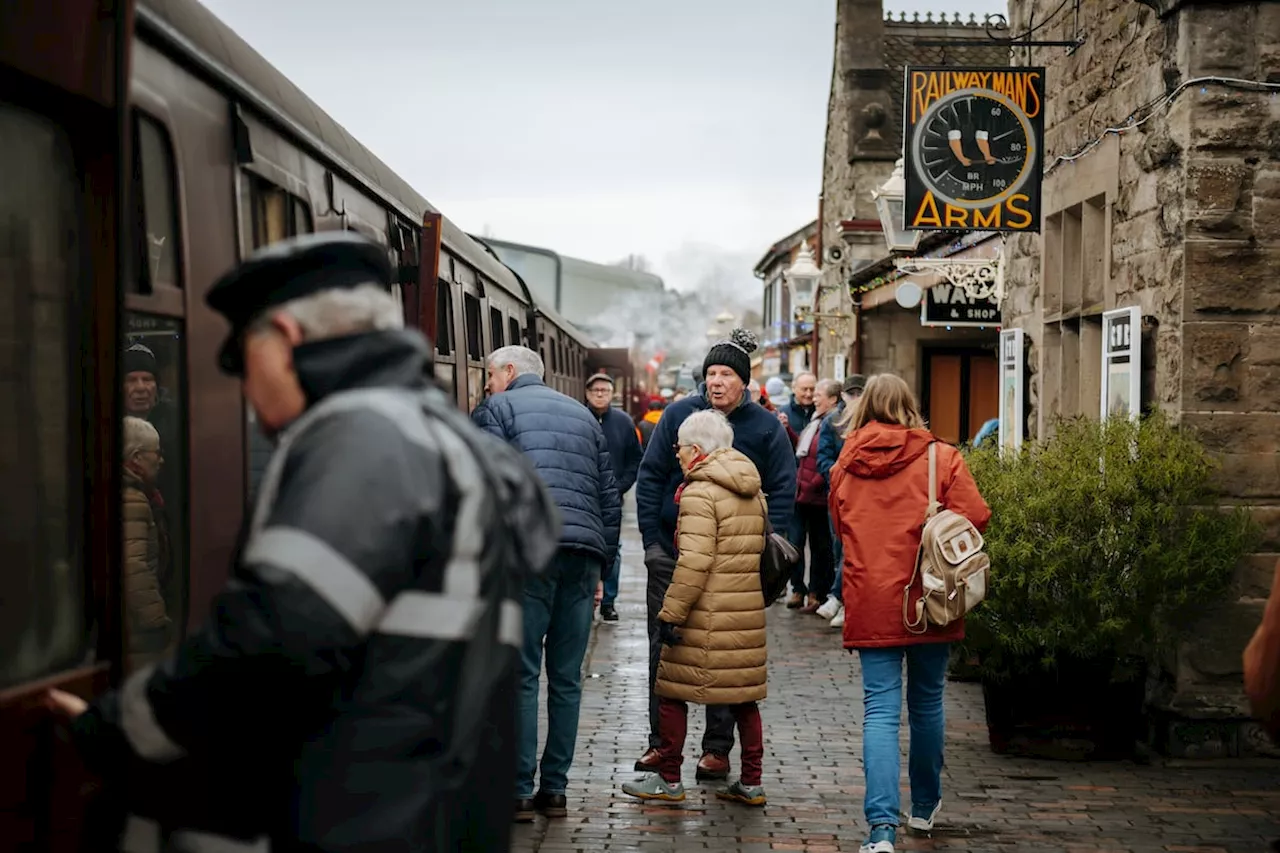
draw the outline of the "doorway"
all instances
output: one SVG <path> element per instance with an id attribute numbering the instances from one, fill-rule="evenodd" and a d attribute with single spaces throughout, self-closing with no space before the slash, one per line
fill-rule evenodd
<path id="1" fill-rule="evenodd" d="M 987 420 L 998 417 L 999 406 L 998 387 L 998 362 L 994 351 L 991 347 L 947 348 L 924 349 L 921 408 L 931 430 L 939 439 L 955 445 L 972 440 Z"/>

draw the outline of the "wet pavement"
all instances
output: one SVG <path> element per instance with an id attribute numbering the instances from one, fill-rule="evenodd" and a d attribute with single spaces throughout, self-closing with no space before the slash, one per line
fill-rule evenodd
<path id="1" fill-rule="evenodd" d="M 576 757 L 570 779 L 568 818 L 514 827 L 514 851 L 548 853 L 575 851 L 809 851 L 813 853 L 857 851 L 867 832 L 862 816 L 861 689 L 857 658 L 841 650 L 837 631 L 818 618 L 774 606 L 769 611 L 769 699 L 762 703 L 766 745 L 764 779 L 769 805 L 756 809 L 716 800 L 713 787 L 692 782 L 705 718 L 699 708 L 691 708 L 684 769 L 687 798 L 682 804 L 648 805 L 620 794 L 621 783 L 639 777 L 632 765 L 647 746 L 645 577 L 632 500 L 624 517 L 624 563 L 617 624 L 597 623 L 585 666 L 584 693 Z M 932 837 L 913 837 L 900 830 L 897 850 L 1032 851 L 1046 853 L 1264 853 L 1280 832 L 1280 762 L 1255 761 L 1076 763 L 1001 757 L 989 751 L 980 685 L 951 682 L 947 688 L 947 744 L 943 809 Z"/>

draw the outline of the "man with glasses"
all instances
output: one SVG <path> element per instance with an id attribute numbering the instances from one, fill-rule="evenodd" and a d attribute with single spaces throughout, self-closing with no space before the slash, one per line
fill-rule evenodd
<path id="1" fill-rule="evenodd" d="M 643 453 L 635 427 L 630 419 L 621 409 L 613 407 L 614 382 L 608 374 L 601 372 L 590 376 L 586 384 L 586 404 L 600 424 L 606 439 L 620 500 L 634 484 Z M 619 621 L 615 603 L 618 594 L 621 566 L 621 547 L 614 561 L 605 567 L 600 613 L 602 620 L 606 622 Z"/>

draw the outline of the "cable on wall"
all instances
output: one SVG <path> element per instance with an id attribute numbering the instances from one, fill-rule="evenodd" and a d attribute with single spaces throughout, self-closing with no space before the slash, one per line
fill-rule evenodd
<path id="1" fill-rule="evenodd" d="M 1162 111 L 1168 109 L 1181 94 L 1192 87 L 1214 84 L 1233 89 L 1262 92 L 1280 93 L 1280 83 L 1222 77 L 1208 76 L 1187 80 L 1168 93 L 1139 106 L 1119 125 L 1107 128 L 1096 138 L 1079 147 L 1071 154 L 1058 156 L 1043 170 L 1046 176 L 1061 164 L 1077 160 L 1085 156 L 1111 135 L 1121 135 L 1141 127 Z"/>

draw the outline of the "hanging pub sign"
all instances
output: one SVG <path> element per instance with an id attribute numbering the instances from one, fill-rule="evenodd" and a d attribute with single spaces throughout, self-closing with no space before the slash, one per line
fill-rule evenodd
<path id="1" fill-rule="evenodd" d="M 904 226 L 908 230 L 1039 232 L 1043 165 L 1044 68 L 987 67 L 977 68 L 908 66 L 905 70 L 904 117 Z"/>
<path id="2" fill-rule="evenodd" d="M 1141 310 L 1136 306 L 1104 312 L 1102 316 L 1102 369 L 1101 418 L 1116 417 L 1137 418 L 1140 412 L 1141 350 Z"/>
<path id="3" fill-rule="evenodd" d="M 1016 451 L 1021 447 L 1024 433 L 1024 331 L 1020 329 L 1008 329 L 1000 333 L 1000 374 L 999 427 L 999 446 L 1002 453 L 1006 450 Z"/>
<path id="4" fill-rule="evenodd" d="M 1000 324 L 1000 311 L 998 303 L 993 299 L 975 299 L 960 287 L 948 284 L 937 284 L 925 290 L 925 295 L 921 302 L 921 326 L 947 326 L 976 327 L 995 326 Z"/>

